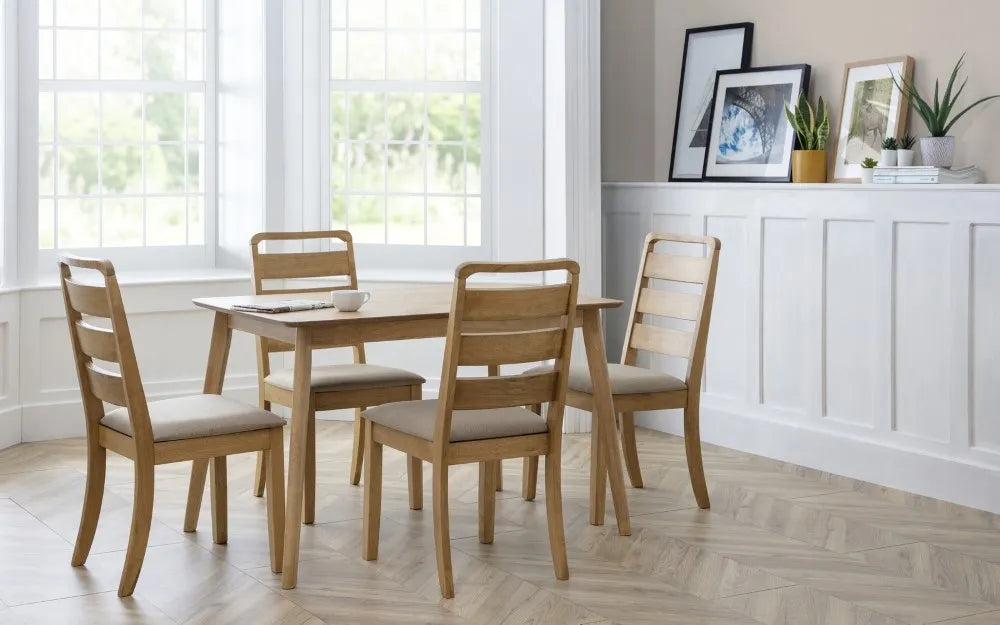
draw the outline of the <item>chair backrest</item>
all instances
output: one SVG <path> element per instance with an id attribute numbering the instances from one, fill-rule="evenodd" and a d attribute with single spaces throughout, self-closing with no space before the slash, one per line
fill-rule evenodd
<path id="1" fill-rule="evenodd" d="M 663 233 L 649 233 L 646 238 L 640 262 L 637 283 L 623 349 L 622 364 L 635 365 L 638 350 L 687 359 L 687 384 L 689 389 L 699 389 L 702 375 L 721 244 L 717 238 Z M 683 256 L 654 251 L 656 246 L 660 242 L 669 242 L 704 245 L 704 256 Z M 648 323 L 650 316 L 693 322 L 691 331 L 658 326 Z M 702 286 L 700 293 L 654 288 L 651 280 Z"/>
<path id="2" fill-rule="evenodd" d="M 252 279 L 255 295 L 272 294 L 327 292 L 334 290 L 357 289 L 358 285 L 352 236 L 347 230 L 288 232 L 270 232 L 258 233 L 251 238 Z M 323 240 L 342 243 L 344 248 L 315 252 L 261 252 L 261 243 L 268 241 L 312 241 Z M 305 278 L 340 278 L 345 280 L 344 284 L 309 287 L 304 286 L 288 287 L 287 283 L 277 288 L 265 287 L 264 280 L 291 280 Z M 294 350 L 294 346 L 258 337 L 258 347 L 264 354 Z M 265 377 L 269 372 L 269 364 L 264 357 L 259 368 Z M 363 361 L 363 352 L 358 352 L 356 360 Z"/>
<path id="3" fill-rule="evenodd" d="M 579 265 L 568 258 L 533 262 L 496 263 L 466 263 L 458 267 L 447 334 L 435 439 L 437 443 L 446 444 L 450 436 L 452 411 L 522 406 L 550 402 L 547 416 L 550 432 L 561 431 L 579 281 Z M 561 270 L 566 272 L 566 282 L 539 286 L 509 287 L 469 287 L 468 278 L 479 273 L 526 274 Z M 487 377 L 458 377 L 459 366 L 492 367 L 552 360 L 556 361 L 551 371 Z"/>
<path id="4" fill-rule="evenodd" d="M 139 373 L 132 340 L 114 267 L 109 260 L 64 256 L 59 261 L 61 283 L 69 330 L 84 407 L 88 437 L 96 434 L 98 424 L 105 414 L 104 403 L 126 408 L 131 422 L 134 442 L 139 447 L 152 446 L 152 435 L 146 399 Z M 78 280 L 77 271 L 89 270 L 99 280 L 92 282 Z M 109 363 L 105 367 L 97 363 Z M 118 372 L 111 370 L 117 365 Z"/>

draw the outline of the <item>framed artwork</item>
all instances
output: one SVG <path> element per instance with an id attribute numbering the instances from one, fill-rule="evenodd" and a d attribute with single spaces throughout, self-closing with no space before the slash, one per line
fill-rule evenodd
<path id="1" fill-rule="evenodd" d="M 749 68 L 754 26 L 751 22 L 687 29 L 685 37 L 671 157 L 669 181 L 701 180 L 705 149 L 708 142 L 708 130 L 713 101 L 716 72 L 720 70 L 741 69 Z"/>
<path id="2" fill-rule="evenodd" d="M 836 153 L 833 177 L 835 182 L 858 182 L 861 178 L 861 162 L 866 158 L 880 159 L 882 141 L 887 137 L 897 137 L 906 127 L 906 117 L 909 106 L 906 98 L 893 84 L 893 77 L 911 79 L 914 63 L 910 56 L 899 57 L 857 62 L 846 65 L 845 69 L 841 118 L 836 143 Z"/>
<path id="3" fill-rule="evenodd" d="M 809 89 L 810 65 L 804 64 L 717 72 L 714 94 L 714 104 L 710 121 L 708 146 L 705 153 L 703 179 L 707 181 L 754 182 L 791 182 L 791 154 L 795 137 L 785 115 L 785 106 L 798 99 L 800 91 Z"/>

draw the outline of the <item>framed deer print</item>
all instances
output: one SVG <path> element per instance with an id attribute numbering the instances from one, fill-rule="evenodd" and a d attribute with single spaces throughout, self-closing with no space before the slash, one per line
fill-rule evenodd
<path id="1" fill-rule="evenodd" d="M 861 177 L 861 162 L 867 158 L 879 160 L 882 141 L 888 137 L 897 137 L 905 131 L 908 107 L 908 101 L 895 85 L 893 79 L 900 83 L 900 77 L 911 79 L 914 63 L 912 57 L 899 57 L 849 63 L 845 69 L 841 118 L 836 143 L 835 163 L 833 177 L 835 182 L 859 182 Z"/>

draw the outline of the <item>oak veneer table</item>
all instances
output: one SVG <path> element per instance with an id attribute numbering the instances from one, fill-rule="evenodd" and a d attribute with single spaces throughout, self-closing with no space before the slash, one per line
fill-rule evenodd
<path id="1" fill-rule="evenodd" d="M 345 313 L 331 308 L 278 314 L 253 313 L 233 310 L 233 305 L 297 298 L 321 298 L 322 294 L 291 294 L 200 298 L 193 300 L 197 306 L 216 311 L 204 386 L 204 393 L 221 394 L 233 329 L 294 345 L 294 373 L 282 582 L 283 589 L 296 586 L 300 539 L 308 407 L 313 349 L 356 345 L 360 342 L 375 342 L 445 336 L 451 307 L 453 286 L 448 284 L 373 290 L 371 300 L 360 311 Z M 595 420 L 591 441 L 590 523 L 598 526 L 604 523 L 607 480 L 609 476 L 619 534 L 630 535 L 630 527 L 621 454 L 609 380 L 600 311 L 621 306 L 622 301 L 581 295 L 578 301 L 576 327 L 582 327 L 594 392 Z M 191 482 L 204 481 L 205 462 L 195 461 Z"/>

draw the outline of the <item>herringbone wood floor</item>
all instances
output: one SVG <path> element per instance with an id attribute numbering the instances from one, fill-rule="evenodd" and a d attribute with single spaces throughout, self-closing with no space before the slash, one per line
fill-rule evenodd
<path id="1" fill-rule="evenodd" d="M 145 564 L 134 598 L 120 600 L 115 593 L 126 544 L 131 502 L 131 464 L 112 456 L 102 518 L 88 566 L 74 570 L 69 564 L 83 489 L 84 457 L 82 439 L 26 444 L 0 452 L 0 622 L 54 625 L 140 623 L 318 625 L 325 623 L 593 623 L 822 625 L 1000 624 L 1000 517 L 707 445 L 705 461 L 713 503 L 712 511 L 698 511 L 690 491 L 680 438 L 642 430 L 638 439 L 646 489 L 630 490 L 633 536 L 618 537 L 609 501 L 608 525 L 594 528 L 587 523 L 588 438 L 577 434 L 565 437 L 564 492 L 571 579 L 556 581 L 550 564 L 541 487 L 536 503 L 519 498 L 520 462 L 505 463 L 505 489 L 498 502 L 495 544 L 481 546 L 476 538 L 476 466 L 455 467 L 451 475 L 452 542 L 457 597 L 441 600 L 435 571 L 430 510 L 415 513 L 407 508 L 403 457 L 387 449 L 380 560 L 369 564 L 360 558 L 362 489 L 347 484 L 351 429 L 347 423 L 319 422 L 318 524 L 303 530 L 299 588 L 284 592 L 268 567 L 264 502 L 250 495 L 252 456 L 231 458 L 229 545 L 211 543 L 207 497 L 201 532 L 181 533 L 188 464 L 157 468 L 156 514 Z"/>

